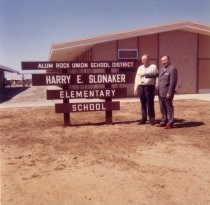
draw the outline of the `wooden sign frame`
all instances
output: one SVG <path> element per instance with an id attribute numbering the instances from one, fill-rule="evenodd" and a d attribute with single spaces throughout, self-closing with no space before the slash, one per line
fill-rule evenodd
<path id="1" fill-rule="evenodd" d="M 40 74 L 32 74 L 32 86 L 53 85 L 62 87 L 62 90 L 47 90 L 46 94 L 48 100 L 57 99 L 63 100 L 63 103 L 59 103 L 55 104 L 55 113 L 64 113 L 64 126 L 68 126 L 71 125 L 70 120 L 70 113 L 75 112 L 105 111 L 106 115 L 106 124 L 112 124 L 112 110 L 120 110 L 120 101 L 112 101 L 113 98 L 118 98 L 127 97 L 127 88 L 112 88 L 112 84 L 125 84 L 134 82 L 135 76 L 134 70 L 137 66 L 137 61 L 101 61 L 81 62 L 63 61 L 57 62 L 45 61 L 38 62 L 21 62 L 22 70 L 50 70 L 50 73 Z M 69 89 L 69 86 L 74 85 L 96 85 L 101 84 L 105 85 L 105 89 L 85 89 L 75 90 Z M 97 102 L 75 103 L 69 103 L 70 99 L 81 99 L 84 98 L 94 98 L 105 99 L 105 102 Z M 100 68 L 105 69 L 105 73 L 81 73 L 79 72 L 75 74 L 69 73 L 68 71 L 73 69 L 79 71 L 87 69 L 92 69 L 95 68 Z M 114 69 L 118 68 L 120 72 L 116 73 L 112 73 L 113 67 Z M 74 94 L 75 92 L 81 92 L 75 96 Z M 99 93 L 101 94 L 90 94 L 95 92 Z"/>

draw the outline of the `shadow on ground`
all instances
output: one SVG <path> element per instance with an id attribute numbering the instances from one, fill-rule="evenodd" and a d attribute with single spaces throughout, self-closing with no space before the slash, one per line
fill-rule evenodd
<path id="1" fill-rule="evenodd" d="M 187 121 L 183 119 L 175 119 L 175 122 L 173 128 L 187 128 L 200 126 L 205 125 L 203 122 L 195 121 Z M 70 126 L 97 126 L 106 125 L 106 122 L 100 122 L 96 123 L 84 123 L 74 124 L 70 124 Z M 113 125 L 120 124 L 130 124 L 137 123 L 140 121 L 138 120 L 135 120 L 131 121 L 122 121 L 110 123 Z M 148 123 L 150 122 L 146 123 L 146 124 L 150 124 Z M 158 123 L 158 121 L 155 122 Z M 143 126 L 145 125 L 140 125 Z"/>
<path id="2" fill-rule="evenodd" d="M 186 121 L 182 119 L 177 119 L 176 118 L 175 123 L 173 128 L 186 128 L 190 127 L 188 128 L 192 127 L 195 127 L 205 125 L 203 122 L 197 121 Z"/>
<path id="3" fill-rule="evenodd" d="M 97 126 L 108 125 L 123 124 L 130 124 L 139 122 L 139 120 L 134 120 L 132 121 L 128 121 L 114 122 L 110 124 L 108 124 L 105 122 L 90 123 L 81 123 L 75 124 L 77 123 L 73 124 L 71 122 L 70 126 L 76 127 L 77 126 Z"/>
<path id="4" fill-rule="evenodd" d="M 22 92 L 28 89 L 30 87 L 13 87 L 9 88 L 0 88 L 0 103 L 2 103 L 11 99 Z"/>

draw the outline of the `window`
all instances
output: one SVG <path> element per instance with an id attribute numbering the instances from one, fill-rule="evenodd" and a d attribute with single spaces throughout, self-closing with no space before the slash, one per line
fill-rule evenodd
<path id="1" fill-rule="evenodd" d="M 132 59 L 138 59 L 138 49 L 118 49 L 118 57 L 119 61 L 121 59 L 129 59 L 127 60 Z"/>

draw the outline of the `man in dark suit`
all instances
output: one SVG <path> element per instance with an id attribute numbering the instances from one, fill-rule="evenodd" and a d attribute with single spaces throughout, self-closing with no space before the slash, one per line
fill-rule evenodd
<path id="1" fill-rule="evenodd" d="M 165 129 L 169 129 L 173 127 L 174 123 L 174 112 L 173 99 L 177 82 L 177 70 L 175 66 L 171 64 L 170 59 L 170 57 L 166 55 L 161 57 L 161 64 L 163 65 L 160 70 L 159 74 L 158 83 L 158 87 L 159 101 L 160 109 L 162 116 L 161 120 L 159 124 L 156 124 L 156 127 L 165 127 Z"/>

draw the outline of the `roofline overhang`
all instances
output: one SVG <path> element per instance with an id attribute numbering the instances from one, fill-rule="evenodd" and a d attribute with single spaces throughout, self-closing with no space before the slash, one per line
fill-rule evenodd
<path id="1" fill-rule="evenodd" d="M 0 65 L 0 70 L 2 70 L 8 72 L 20 74 L 17 70 L 13 69 L 3 65 Z"/>
<path id="2" fill-rule="evenodd" d="M 141 28 L 139 29 L 135 29 L 123 32 L 119 32 L 108 34 L 96 36 L 69 41 L 54 43 L 52 44 L 49 55 L 49 61 L 51 57 L 53 52 L 68 49 L 72 49 L 82 47 L 80 48 L 85 47 L 89 48 L 96 44 L 108 42 L 116 40 L 120 40 L 139 36 L 149 35 L 157 33 L 161 33 L 166 32 L 177 30 L 183 30 L 202 34 L 209 35 L 210 35 L 210 26 L 190 21 L 181 21 L 173 23 L 163 24 L 157 26 Z"/>

